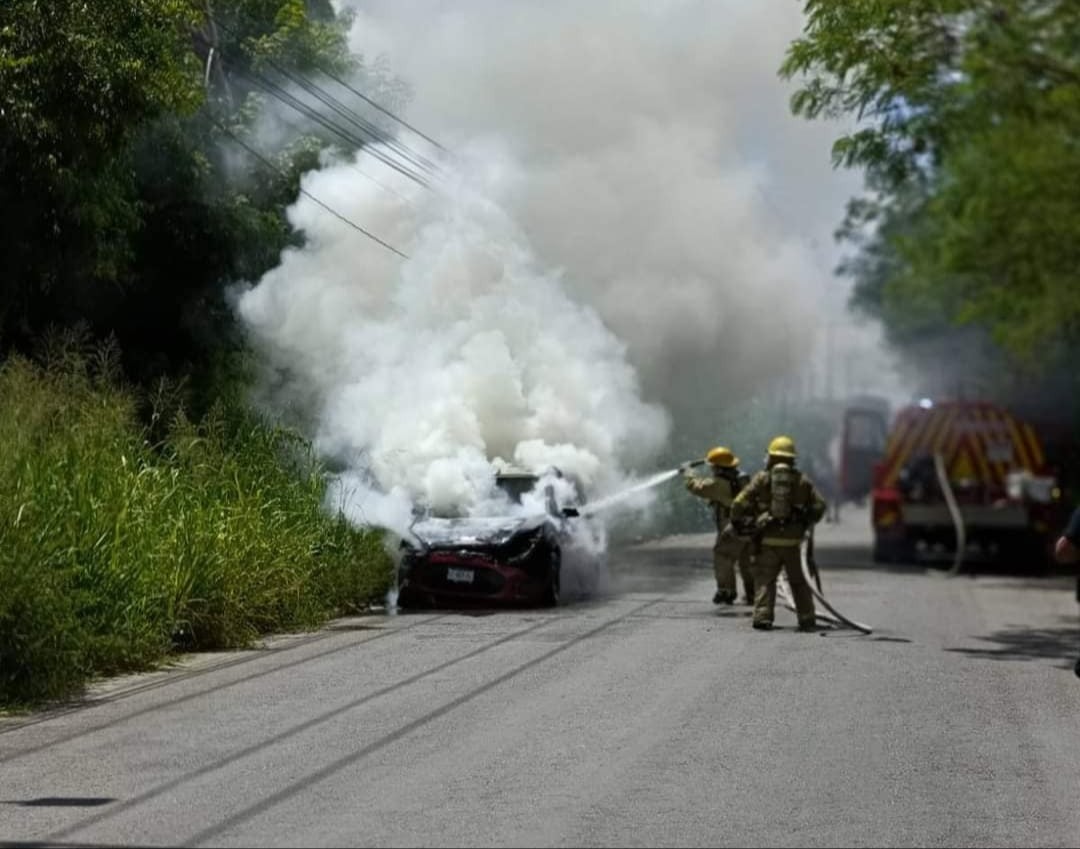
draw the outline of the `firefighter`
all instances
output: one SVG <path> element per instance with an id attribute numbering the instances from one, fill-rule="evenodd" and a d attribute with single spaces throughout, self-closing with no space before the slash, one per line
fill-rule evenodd
<path id="1" fill-rule="evenodd" d="M 1072 514 L 1066 527 L 1056 541 L 1054 549 L 1054 558 L 1059 564 L 1071 565 L 1080 562 L 1080 508 L 1077 508 Z M 1080 571 L 1077 575 L 1076 595 L 1077 601 L 1080 601 Z M 1078 674 L 1080 674 L 1080 667 L 1078 667 Z"/>
<path id="2" fill-rule="evenodd" d="M 1080 562 L 1080 508 L 1077 508 L 1072 514 L 1066 527 L 1056 541 L 1054 552 L 1054 558 L 1058 563 L 1071 565 Z M 1077 601 L 1080 601 L 1080 572 L 1077 576 L 1076 595 Z M 1080 678 L 1080 658 L 1075 662 L 1074 669 L 1075 674 Z"/>
<path id="3" fill-rule="evenodd" d="M 792 591 L 800 630 L 816 631 L 816 614 L 813 596 L 802 571 L 800 546 L 806 531 L 824 517 L 827 507 L 826 502 L 808 477 L 796 468 L 796 448 L 793 440 L 786 436 L 778 436 L 769 443 L 765 469 L 757 474 L 733 501 L 731 519 L 736 530 L 751 538 L 751 574 L 756 591 L 752 624 L 755 629 L 770 630 L 773 624 L 777 577 L 785 570 Z"/>
<path id="4" fill-rule="evenodd" d="M 1080 561 L 1080 507 L 1073 512 L 1067 525 L 1055 543 L 1054 556 L 1057 562 L 1063 564 L 1073 564 Z M 1078 600 L 1080 600 L 1080 589 L 1078 589 Z"/>
<path id="5" fill-rule="evenodd" d="M 745 603 L 751 604 L 754 598 L 754 587 L 749 564 L 748 539 L 736 535 L 729 521 L 732 502 L 748 481 L 748 476 L 740 471 L 738 458 L 727 447 L 715 447 L 708 452 L 705 459 L 711 470 L 710 477 L 695 477 L 688 465 L 682 468 L 687 489 L 692 494 L 708 501 L 713 510 L 718 534 L 713 549 L 714 573 L 717 589 L 713 597 L 713 604 L 734 604 L 737 598 L 735 569 L 737 564 L 743 583 Z"/>

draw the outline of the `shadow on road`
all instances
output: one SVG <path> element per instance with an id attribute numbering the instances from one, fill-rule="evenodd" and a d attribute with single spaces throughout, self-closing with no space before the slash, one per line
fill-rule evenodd
<path id="1" fill-rule="evenodd" d="M 915 576 L 925 574 L 926 566 L 918 563 L 899 563 L 895 564 L 875 563 L 869 547 L 860 546 L 828 544 L 818 541 L 815 547 L 815 558 L 822 571 L 835 570 L 863 570 Z"/>
<path id="2" fill-rule="evenodd" d="M 720 618 L 729 619 L 744 619 L 752 616 L 752 610 L 747 606 L 733 607 L 723 606 L 717 608 L 714 615 Z"/>
<path id="3" fill-rule="evenodd" d="M 617 593 L 652 592 L 671 592 L 690 582 L 712 573 L 711 542 L 694 545 L 661 545 L 619 548 L 611 554 L 612 589 Z M 875 563 L 867 543 L 818 539 L 815 549 L 815 558 L 826 580 L 829 572 L 877 572 L 900 576 L 919 577 L 936 574 L 944 578 L 952 564 L 951 556 L 921 554 L 917 561 L 906 563 Z M 1072 592 L 1076 583 L 1076 567 L 1055 565 L 1017 566 L 973 557 L 964 564 L 959 574 L 950 580 L 970 580 L 982 578 L 1011 578 L 1019 580 L 1010 583 L 1011 589 L 1060 589 Z"/>
<path id="4" fill-rule="evenodd" d="M 611 591 L 617 594 L 636 593 L 671 593 L 677 591 L 687 584 L 712 574 L 712 552 L 710 547 L 672 545 L 643 548 L 624 548 L 613 551 L 610 556 Z"/>
<path id="5" fill-rule="evenodd" d="M 997 631 L 989 635 L 975 638 L 992 646 L 985 648 L 970 648 L 966 647 L 946 648 L 947 652 L 962 654 L 976 658 L 1019 661 L 1044 660 L 1060 661 L 1054 665 L 1064 669 L 1072 669 L 1080 649 L 1080 627 L 1023 628 L 1015 627 Z"/>
<path id="6" fill-rule="evenodd" d="M 24 807 L 98 807 L 110 804 L 118 800 L 114 798 L 104 797 L 43 797 L 26 800 L 0 800 L 0 804 Z"/>
<path id="7" fill-rule="evenodd" d="M 921 554 L 915 561 L 904 563 L 874 563 L 869 547 L 822 544 L 818 543 L 816 550 L 816 560 L 823 571 L 874 571 L 898 575 L 923 576 L 934 572 L 944 577 L 953 565 L 952 554 Z M 975 555 L 967 559 L 954 579 L 1003 578 L 1019 578 L 1032 588 L 1045 588 L 1058 585 L 1065 589 L 1076 584 L 1077 567 L 1056 564 L 1020 565 L 993 560 Z"/>

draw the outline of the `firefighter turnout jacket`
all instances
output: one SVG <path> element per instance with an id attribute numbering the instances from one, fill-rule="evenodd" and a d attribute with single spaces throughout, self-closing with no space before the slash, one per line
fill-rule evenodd
<path id="1" fill-rule="evenodd" d="M 782 547 L 799 545 L 809 527 L 821 521 L 827 510 L 826 501 L 806 476 L 798 469 L 788 463 L 775 463 L 767 469 L 755 474 L 746 487 L 736 496 L 731 507 L 731 521 L 738 532 L 752 536 L 763 545 Z"/>
<path id="2" fill-rule="evenodd" d="M 729 474 L 718 472 L 709 477 L 688 477 L 685 482 L 689 492 L 710 502 L 714 514 L 717 530 L 722 532 L 729 523 L 732 505 L 736 497 L 749 481 L 748 476 L 740 472 Z"/>

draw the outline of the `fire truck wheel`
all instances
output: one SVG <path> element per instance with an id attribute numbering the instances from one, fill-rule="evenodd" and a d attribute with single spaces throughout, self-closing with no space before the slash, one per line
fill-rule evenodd
<path id="1" fill-rule="evenodd" d="M 897 564 L 912 563 L 916 558 L 915 545 L 908 539 L 883 539 L 875 537 L 873 549 L 873 560 L 877 563 Z"/>
<path id="2" fill-rule="evenodd" d="M 999 549 L 999 559 L 1002 565 L 1027 573 L 1040 574 L 1048 570 L 1050 563 L 1050 557 L 1047 545 L 1044 540 L 1035 536 L 1025 536 L 1005 541 Z"/>

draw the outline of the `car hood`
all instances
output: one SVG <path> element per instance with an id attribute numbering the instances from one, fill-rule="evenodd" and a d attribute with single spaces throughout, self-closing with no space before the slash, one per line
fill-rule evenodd
<path id="1" fill-rule="evenodd" d="M 526 517 L 495 517 L 446 519 L 440 518 L 427 518 L 414 524 L 411 529 L 413 535 L 427 547 L 464 547 L 480 545 L 501 545 L 518 533 L 538 528 L 548 520 L 543 514 Z"/>

